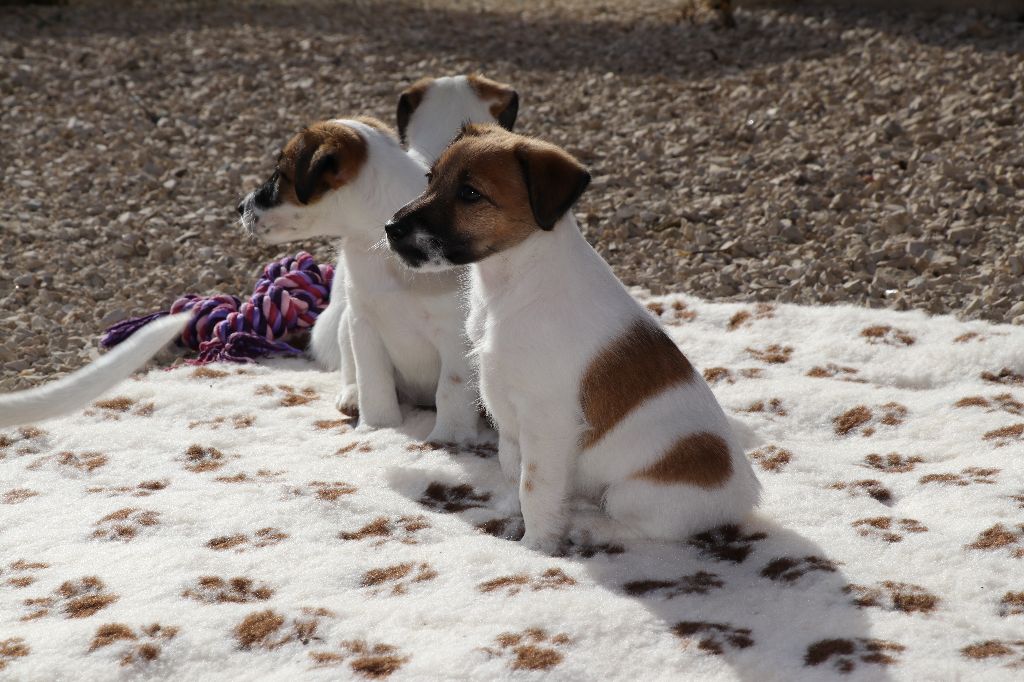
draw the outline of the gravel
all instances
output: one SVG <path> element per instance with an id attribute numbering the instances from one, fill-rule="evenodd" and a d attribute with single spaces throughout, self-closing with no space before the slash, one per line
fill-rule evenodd
<path id="1" fill-rule="evenodd" d="M 368 114 L 391 120 L 397 92 L 416 77 L 476 71 L 516 84 L 522 98 L 519 130 L 563 144 L 591 166 L 595 180 L 578 207 L 586 234 L 627 284 L 724 300 L 851 303 L 1024 323 L 1024 120 L 1024 24 L 964 12 L 939 17 L 801 9 L 739 9 L 734 31 L 693 19 L 670 0 L 388 1 L 376 2 L 228 2 L 100 3 L 0 8 L 0 382 L 0 391 L 35 384 L 88 362 L 102 327 L 124 317 L 165 307 L 182 292 L 248 292 L 262 263 L 304 247 L 329 260 L 330 245 L 320 242 L 270 248 L 244 238 L 234 224 L 236 200 L 266 175 L 283 140 L 307 122 L 331 115 Z"/>

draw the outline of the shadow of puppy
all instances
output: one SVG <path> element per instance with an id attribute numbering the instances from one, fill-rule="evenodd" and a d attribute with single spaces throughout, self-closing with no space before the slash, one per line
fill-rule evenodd
<path id="1" fill-rule="evenodd" d="M 857 608 L 841 564 L 830 557 L 826 548 L 759 514 L 743 525 L 719 527 L 672 544 L 616 537 L 612 526 L 596 507 L 581 504 L 574 510 L 571 540 L 562 559 L 548 559 L 511 544 L 522 532 L 521 518 L 508 515 L 509 503 L 515 492 L 503 480 L 492 444 L 472 450 L 426 450 L 422 465 L 388 469 L 386 476 L 391 487 L 427 512 L 449 515 L 471 526 L 451 547 L 481 547 L 483 533 L 499 538 L 490 559 L 496 567 L 513 555 L 520 566 L 532 564 L 552 566 L 539 573 L 505 568 L 509 573 L 477 586 L 482 594 L 514 584 L 527 591 L 561 587 L 590 592 L 601 591 L 600 603 L 608 605 L 608 613 L 591 613 L 588 618 L 626 618 L 651 640 L 673 640 L 679 656 L 707 659 L 697 669 L 723 662 L 735 678 L 754 680 L 820 679 L 837 675 L 852 679 L 888 679 L 888 667 L 899 663 L 903 645 L 873 637 L 862 609 Z M 677 672 L 667 661 L 664 669 L 654 662 L 642 674 L 653 680 Z M 409 435 L 416 438 L 427 420 L 409 419 Z M 635 651 L 636 644 L 614 641 L 626 651 Z"/>

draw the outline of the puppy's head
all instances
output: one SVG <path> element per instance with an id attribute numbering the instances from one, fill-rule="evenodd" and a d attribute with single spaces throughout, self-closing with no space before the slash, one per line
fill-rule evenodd
<path id="1" fill-rule="evenodd" d="M 432 159 L 437 157 L 463 124 L 496 122 L 509 131 L 513 129 L 517 117 L 519 102 L 518 94 L 511 86 L 477 75 L 421 79 L 402 92 L 399 98 L 397 110 L 397 124 L 401 141 L 411 148 L 418 149 Z"/>
<path id="2" fill-rule="evenodd" d="M 556 146 L 509 132 L 497 126 L 469 125 L 440 157 L 431 171 L 427 190 L 417 199 L 398 211 L 385 227 L 390 247 L 411 267 L 436 270 L 475 262 L 515 246 L 530 237 L 550 231 L 571 208 L 589 184 L 590 174 L 574 157 Z"/>
<path id="3" fill-rule="evenodd" d="M 344 236 L 345 225 L 337 217 L 344 214 L 344 201 L 357 199 L 353 193 L 347 191 L 357 180 L 368 159 L 369 136 L 377 134 L 393 135 L 386 125 L 373 119 L 364 118 L 349 120 L 329 120 L 316 123 L 304 129 L 290 139 L 279 154 L 273 173 L 260 187 L 246 196 L 237 207 L 243 228 L 252 235 L 273 244 L 319 236 Z"/>

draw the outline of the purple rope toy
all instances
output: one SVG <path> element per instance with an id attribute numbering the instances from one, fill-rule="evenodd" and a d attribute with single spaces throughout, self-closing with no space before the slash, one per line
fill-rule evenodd
<path id="1" fill-rule="evenodd" d="M 280 339 L 292 331 L 311 328 L 319 315 L 328 306 L 334 270 L 331 265 L 317 264 L 310 254 L 303 251 L 267 265 L 250 298 L 243 303 L 236 296 L 224 295 L 202 296 L 187 294 L 176 300 L 169 311 L 162 311 L 122 321 L 107 329 L 100 343 L 105 348 L 113 347 L 153 320 L 174 313 L 192 310 L 193 318 L 182 333 L 178 343 L 199 352 L 197 358 L 188 363 L 200 365 L 218 361 L 251 362 L 254 358 L 277 353 L 295 355 L 302 352 Z"/>

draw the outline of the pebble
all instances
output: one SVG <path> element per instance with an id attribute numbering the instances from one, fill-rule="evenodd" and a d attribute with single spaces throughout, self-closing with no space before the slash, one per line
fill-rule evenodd
<path id="1" fill-rule="evenodd" d="M 233 211 L 238 199 L 264 181 L 289 134 L 325 114 L 372 115 L 392 123 L 398 91 L 418 77 L 479 70 L 519 88 L 519 130 L 567 146 L 589 166 L 594 181 L 577 205 L 585 234 L 627 285 L 735 301 L 842 302 L 1019 322 L 1024 294 L 1024 153 L 1018 129 L 1024 105 L 1024 33 L 1014 21 L 956 14 L 925 16 L 816 7 L 737 7 L 737 29 L 722 30 L 713 19 L 680 20 L 680 0 L 595 3 L 591 0 L 522 0 L 510 14 L 508 0 L 422 0 L 385 15 L 372 3 L 264 3 L 204 3 L 204 29 L 197 32 L 190 3 L 147 3 L 127 13 L 113 3 L 62 3 L 58 22 L 51 8 L 29 3 L 5 18 L 6 52 L 0 50 L 0 67 L 14 75 L 0 86 L 2 165 L 0 223 L 13 237 L 0 253 L 0 300 L 5 311 L 29 310 L 50 322 L 42 331 L 16 311 L 6 332 L 0 392 L 40 381 L 60 367 L 80 367 L 95 351 L 94 340 L 112 318 L 158 311 L 185 292 L 247 294 L 265 263 L 305 248 L 326 263 L 335 258 L 327 239 L 272 246 L 240 234 Z M 130 66 L 132 98 L 110 78 Z M 452 30 L 452 10 L 465 20 Z M 286 94 L 268 105 L 267 92 Z"/>

